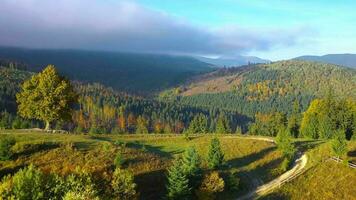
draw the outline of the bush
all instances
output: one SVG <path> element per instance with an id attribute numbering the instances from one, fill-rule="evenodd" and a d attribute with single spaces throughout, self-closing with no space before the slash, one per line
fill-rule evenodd
<path id="1" fill-rule="evenodd" d="M 114 165 L 118 168 L 121 168 L 122 166 L 125 162 L 125 160 L 122 155 L 121 152 L 118 152 L 115 157 L 114 161 Z"/>
<path id="2" fill-rule="evenodd" d="M 43 199 L 45 194 L 43 182 L 44 182 L 44 177 L 43 173 L 39 170 L 35 169 L 34 165 L 30 165 L 29 167 L 22 169 L 13 176 L 13 193 L 17 200 L 26 200 L 30 199 L 32 200 Z"/>
<path id="3" fill-rule="evenodd" d="M 235 191 L 239 190 L 240 184 L 240 178 L 238 177 L 238 173 L 236 172 L 228 172 L 224 174 L 223 173 L 222 177 L 225 183 L 225 189 L 229 190 L 230 191 Z"/>
<path id="4" fill-rule="evenodd" d="M 63 198 L 63 200 L 99 200 L 99 197 L 96 196 L 94 191 L 90 188 L 86 188 L 85 190 L 81 191 L 70 191 L 65 194 Z"/>
<path id="5" fill-rule="evenodd" d="M 14 138 L 6 136 L 1 136 L 0 139 L 0 161 L 10 160 L 8 159 L 10 159 L 12 155 L 12 151 L 11 150 L 12 146 L 14 146 L 16 142 Z"/>
<path id="6" fill-rule="evenodd" d="M 94 191 L 95 186 L 92 180 L 92 178 L 90 174 L 84 171 L 79 168 L 77 168 L 75 172 L 67 177 L 66 180 L 65 187 L 68 193 L 69 191 L 77 193 L 81 191 L 89 190 Z"/>
<path id="7" fill-rule="evenodd" d="M 282 172 L 286 172 L 290 166 L 291 164 L 291 160 L 289 158 L 285 157 L 281 164 L 280 169 Z"/>
<path id="8" fill-rule="evenodd" d="M 114 171 L 113 178 L 111 184 L 112 187 L 114 192 L 114 199 L 120 199 L 124 200 L 129 199 L 135 199 L 137 198 L 136 189 L 135 191 L 136 185 L 134 182 L 134 176 L 128 171 L 118 168 L 116 168 L 115 173 Z"/>
<path id="9" fill-rule="evenodd" d="M 11 200 L 15 199 L 15 196 L 13 194 L 13 184 L 11 176 L 9 175 L 10 176 L 5 176 L 2 180 L 0 184 L 0 199 L 3 200 Z"/>
<path id="10" fill-rule="evenodd" d="M 215 199 L 217 193 L 224 191 L 225 184 L 223 179 L 220 177 L 218 172 L 214 171 L 204 176 L 202 183 L 197 193 L 198 198 L 201 199 Z"/>

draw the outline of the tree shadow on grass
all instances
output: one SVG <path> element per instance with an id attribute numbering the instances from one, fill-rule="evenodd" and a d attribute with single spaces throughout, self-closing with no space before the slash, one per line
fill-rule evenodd
<path id="1" fill-rule="evenodd" d="M 352 158 L 356 159 L 356 150 L 352 150 L 354 151 L 349 151 L 347 154 L 348 157 L 352 157 Z"/>
<path id="2" fill-rule="evenodd" d="M 113 142 L 112 138 L 103 136 L 95 135 L 91 135 L 93 136 L 89 136 L 89 138 L 94 140 L 108 142 Z"/>
<path id="3" fill-rule="evenodd" d="M 146 200 L 156 200 L 163 199 L 166 194 L 166 181 L 167 183 L 166 176 L 166 171 L 162 169 L 160 170 L 152 171 L 135 176 L 135 182 L 137 185 L 137 190 L 140 195 L 139 199 Z"/>
<path id="4" fill-rule="evenodd" d="M 298 141 L 294 142 L 295 145 L 300 152 L 305 152 L 310 149 L 312 149 L 326 142 L 322 140 L 308 140 L 306 141 Z"/>
<path id="5" fill-rule="evenodd" d="M 15 174 L 16 172 L 25 167 L 25 165 L 21 165 L 11 168 L 5 168 L 0 170 L 0 182 L 4 176 L 11 175 Z"/>
<path id="6" fill-rule="evenodd" d="M 289 200 L 292 198 L 287 195 L 282 193 L 273 192 L 275 193 L 271 193 L 264 196 L 258 199 L 261 200 Z"/>
<path id="7" fill-rule="evenodd" d="M 241 157 L 230 160 L 226 163 L 229 167 L 233 168 L 237 168 L 249 165 L 249 164 L 254 162 L 262 158 L 272 151 L 276 150 L 276 147 L 268 147 L 258 152 L 254 153 Z"/>
<path id="8" fill-rule="evenodd" d="M 163 151 L 163 146 L 154 146 L 142 143 L 138 141 L 132 141 L 134 142 L 130 142 L 126 143 L 126 147 L 131 148 L 137 149 L 141 149 L 141 150 L 156 154 L 157 155 L 161 157 L 168 158 L 173 158 L 174 153 L 175 154 L 181 153 L 184 151 L 179 150 L 167 152 L 168 151 Z"/>
<path id="9" fill-rule="evenodd" d="M 23 150 L 19 152 L 14 153 L 12 157 L 12 159 L 16 159 L 22 156 L 29 156 L 33 154 L 38 152 L 51 150 L 56 148 L 60 147 L 60 145 L 59 143 L 51 142 L 44 142 L 46 143 L 33 144 L 29 143 L 27 144 L 23 144 Z"/>
<path id="10" fill-rule="evenodd" d="M 279 173 L 276 173 L 279 169 L 280 166 L 283 160 L 283 158 L 282 157 L 270 161 L 270 162 L 263 164 L 265 165 L 260 165 L 253 169 L 247 171 L 245 172 L 253 176 L 257 177 L 264 182 L 261 183 L 266 183 L 276 178 L 276 175 L 280 175 Z M 272 174 L 275 169 L 276 171 L 274 177 L 273 174 Z"/>

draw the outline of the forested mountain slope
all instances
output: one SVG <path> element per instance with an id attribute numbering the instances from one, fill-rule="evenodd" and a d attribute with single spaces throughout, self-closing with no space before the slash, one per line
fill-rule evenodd
<path id="1" fill-rule="evenodd" d="M 154 91 L 158 91 L 166 88 L 175 86 L 183 82 L 187 79 L 195 75 L 212 70 L 213 65 L 205 63 L 191 57 L 145 54 L 129 53 L 107 52 L 72 50 L 39 50 L 12 48 L 6 48 L 2 47 L 0 50 L 0 59 L 14 60 L 26 63 L 28 71 L 38 72 L 49 64 L 53 64 L 62 74 L 73 80 L 78 80 L 86 82 L 97 82 L 116 89 L 123 90 L 140 94 L 148 94 Z"/>
<path id="2" fill-rule="evenodd" d="M 354 68 L 356 68 L 356 54 L 327 54 L 329 55 L 317 56 L 312 56 L 306 55 L 308 56 L 302 56 L 295 58 L 296 60 L 315 61 L 326 63 L 335 64 L 349 67 Z"/>
<path id="3" fill-rule="evenodd" d="M 330 87 L 332 88 L 336 96 L 356 98 L 356 70 L 339 66 L 314 62 L 292 60 L 290 61 L 282 61 L 269 64 L 264 64 L 247 66 L 240 68 L 224 69 L 196 78 L 193 82 L 181 87 L 166 91 L 160 94 L 160 99 L 166 101 L 175 101 L 183 104 L 200 107 L 219 108 L 235 111 L 245 114 L 252 117 L 258 112 L 266 112 L 279 111 L 290 114 L 293 103 L 297 99 L 303 111 L 308 106 L 310 101 L 316 97 L 324 95 Z"/>
<path id="4" fill-rule="evenodd" d="M 180 133 L 186 128 L 195 115 L 202 114 L 206 116 L 213 129 L 215 126 L 218 116 L 223 112 L 230 121 L 234 128 L 237 124 L 242 125 L 250 119 L 233 112 L 224 111 L 220 109 L 207 109 L 195 108 L 191 106 L 179 105 L 169 102 L 162 102 L 129 94 L 125 92 L 115 90 L 97 83 L 91 84 L 86 84 L 78 81 L 72 80 L 75 89 L 79 96 L 73 117 L 72 122 L 63 125 L 68 129 L 73 130 L 79 127 L 81 132 L 86 132 L 93 131 L 98 133 L 121 132 L 134 132 L 141 121 L 150 132 L 157 132 L 170 131 Z M 25 80 L 31 77 L 34 73 L 24 70 L 26 65 L 14 62 L 0 60 L 0 119 L 7 118 L 10 114 L 10 119 L 6 120 L 9 127 L 15 118 L 17 109 L 16 96 L 20 89 L 20 85 Z"/>

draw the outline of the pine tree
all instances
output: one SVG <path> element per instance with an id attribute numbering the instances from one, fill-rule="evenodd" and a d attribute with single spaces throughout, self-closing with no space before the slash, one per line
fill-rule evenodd
<path id="1" fill-rule="evenodd" d="M 177 200 L 183 200 L 187 199 L 188 200 L 191 194 L 191 189 L 189 186 L 189 181 L 182 163 L 182 160 L 183 159 L 179 158 L 174 161 L 172 166 L 168 169 L 168 183 L 167 187 L 168 193 L 167 195 L 168 199 Z"/>
<path id="2" fill-rule="evenodd" d="M 188 147 L 190 148 L 186 149 L 183 155 L 182 159 L 182 163 L 184 170 L 184 171 L 188 178 L 190 183 L 190 186 L 193 187 L 197 185 L 199 177 L 201 176 L 201 169 L 200 167 L 201 161 L 200 157 L 198 153 L 194 147 Z"/>
<path id="3" fill-rule="evenodd" d="M 294 137 L 298 137 L 299 136 L 299 132 L 300 117 L 300 113 L 299 115 L 300 110 L 298 101 L 294 101 L 292 114 L 291 115 L 288 119 L 288 123 L 287 125 L 289 130 Z"/>
<path id="4" fill-rule="evenodd" d="M 216 126 L 216 130 L 215 132 L 219 134 L 222 134 L 231 133 L 231 130 L 229 122 L 226 117 L 225 115 L 221 114 L 218 119 Z"/>
<path id="5" fill-rule="evenodd" d="M 148 123 L 146 119 L 144 117 L 140 116 L 137 119 L 137 124 L 136 133 L 139 134 L 147 134 L 148 132 L 148 128 L 147 130 Z"/>
<path id="6" fill-rule="evenodd" d="M 237 124 L 236 128 L 235 133 L 240 135 L 243 134 L 241 126 L 238 126 Z"/>
<path id="7" fill-rule="evenodd" d="M 188 133 L 207 133 L 208 131 L 208 121 L 206 116 L 202 114 L 199 114 L 195 116 L 189 125 L 188 131 L 190 132 Z"/>
<path id="8" fill-rule="evenodd" d="M 208 160 L 207 158 L 209 168 L 211 169 L 215 169 L 220 168 L 224 161 L 224 154 L 221 148 L 220 142 L 218 138 L 214 137 L 211 141 L 208 154 Z"/>
<path id="9" fill-rule="evenodd" d="M 290 160 L 293 157 L 296 150 L 294 145 L 293 144 L 291 135 L 288 129 L 286 128 L 281 128 L 278 133 L 276 139 L 277 147 L 283 154 L 286 158 Z"/>
<path id="10" fill-rule="evenodd" d="M 347 153 L 347 145 L 344 131 L 342 130 L 340 130 L 336 132 L 333 140 L 332 141 L 332 149 L 334 154 L 339 158 L 343 156 Z"/>

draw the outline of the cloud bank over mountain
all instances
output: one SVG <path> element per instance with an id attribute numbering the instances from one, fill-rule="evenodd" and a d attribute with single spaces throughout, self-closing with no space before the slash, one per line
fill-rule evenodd
<path id="1" fill-rule="evenodd" d="M 297 44 L 302 37 L 311 33 L 309 27 L 277 28 L 263 28 L 240 27 L 236 24 L 219 27 L 207 27 L 194 24 L 185 19 L 170 15 L 161 11 L 147 8 L 134 1 L 110 1 L 88 0 L 50 0 L 46 1 L 38 0 L 3 0 L 0 7 L 0 45 L 7 46 L 16 46 L 36 48 L 68 48 L 119 51 L 197 55 L 229 55 L 244 54 L 250 51 L 266 51 L 274 47 L 289 46 Z"/>

